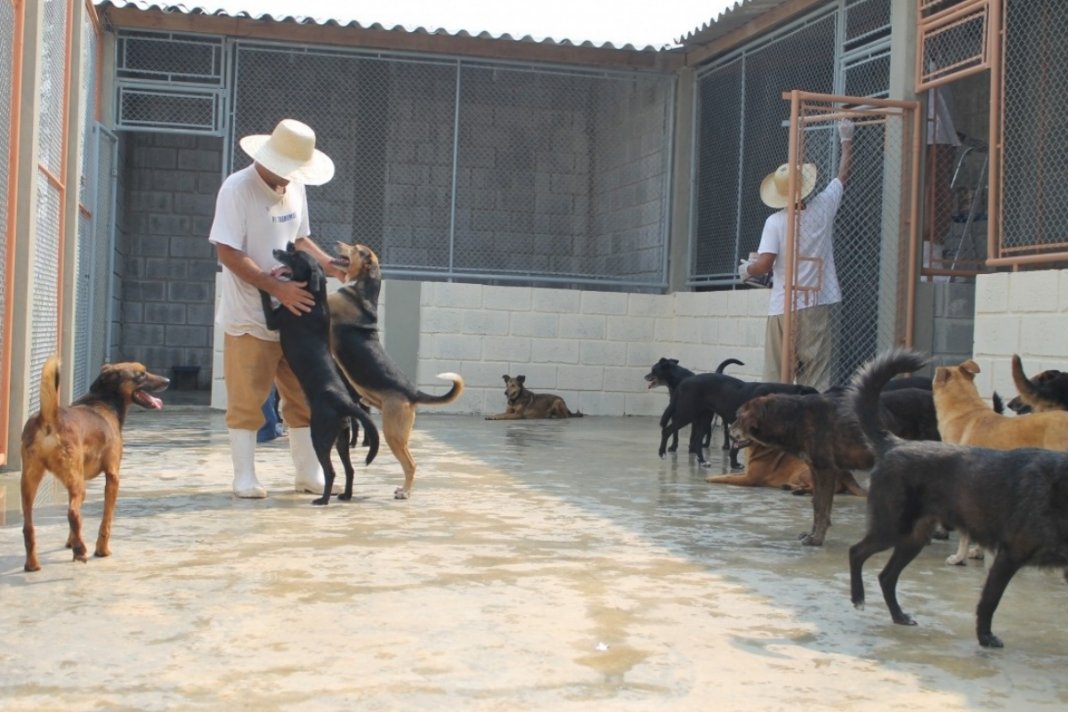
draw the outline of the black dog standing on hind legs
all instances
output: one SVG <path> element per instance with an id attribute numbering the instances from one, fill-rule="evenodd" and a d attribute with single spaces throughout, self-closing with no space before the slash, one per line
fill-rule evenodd
<path id="1" fill-rule="evenodd" d="M 864 608 L 863 565 L 870 556 L 893 547 L 893 552 L 878 578 L 892 621 L 902 625 L 916 625 L 897 602 L 896 585 L 901 572 L 926 546 L 937 524 L 968 533 L 973 541 L 997 552 L 984 583 L 976 614 L 976 633 L 980 646 L 1000 648 L 1003 642 L 992 633 L 992 617 L 1009 582 L 1022 566 L 1062 567 L 1068 580 L 1068 453 L 1032 448 L 997 450 L 927 441 L 906 441 L 886 432 L 879 420 L 877 404 L 880 390 L 891 377 L 902 372 L 914 372 L 926 365 L 925 357 L 908 350 L 892 350 L 862 367 L 854 378 L 847 404 L 852 406 L 876 457 L 869 481 L 867 535 L 849 550 L 851 597 L 856 608 Z"/>
<path id="2" fill-rule="evenodd" d="M 347 385 L 334 362 L 329 349 L 329 312 L 327 304 L 326 279 L 321 266 L 311 255 L 295 249 L 294 243 L 289 243 L 286 250 L 274 250 L 274 256 L 284 267 L 290 279 L 306 283 L 306 288 L 316 299 L 310 312 L 297 316 L 282 306 L 272 308 L 271 297 L 265 292 L 260 292 L 268 328 L 279 331 L 282 351 L 305 393 L 311 414 L 310 430 L 313 446 L 324 474 L 325 484 L 323 495 L 311 503 L 324 506 L 330 499 L 335 473 L 331 459 L 331 450 L 336 446 L 346 473 L 346 486 L 339 499 L 350 500 L 353 493 L 354 471 L 349 454 L 350 416 L 363 425 L 369 448 L 365 462 L 368 466 L 374 459 L 379 447 L 379 433 L 374 423 L 352 397 Z"/>

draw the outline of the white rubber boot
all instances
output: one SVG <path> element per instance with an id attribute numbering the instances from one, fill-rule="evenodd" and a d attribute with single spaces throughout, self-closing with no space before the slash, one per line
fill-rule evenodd
<path id="1" fill-rule="evenodd" d="M 290 427 L 289 432 L 289 445 L 295 469 L 294 487 L 296 492 L 304 492 L 322 495 L 325 485 L 325 478 L 314 449 L 311 438 L 310 427 Z"/>
<path id="2" fill-rule="evenodd" d="M 238 498 L 264 498 L 268 495 L 265 489 L 256 478 L 254 458 L 257 431 L 229 429 L 230 446 L 234 472 L 233 491 Z"/>

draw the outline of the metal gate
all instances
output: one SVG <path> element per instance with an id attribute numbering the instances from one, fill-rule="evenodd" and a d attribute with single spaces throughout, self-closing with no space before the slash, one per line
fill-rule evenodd
<path id="1" fill-rule="evenodd" d="M 74 393 L 84 393 L 96 377 L 98 367 L 109 360 L 110 333 L 112 321 L 110 311 L 113 295 L 115 241 L 114 236 L 114 216 L 117 145 L 117 136 L 98 124 L 92 127 L 86 147 L 83 174 L 85 178 L 79 224 L 77 303 L 75 339 Z"/>
<path id="2" fill-rule="evenodd" d="M 821 177 L 813 194 L 837 173 L 840 147 L 836 124 L 847 117 L 855 123 L 853 166 L 833 228 L 833 270 L 819 263 L 802 271 L 801 265 L 813 257 L 801 253 L 799 239 L 800 212 L 792 200 L 787 210 L 784 330 L 781 381 L 792 382 L 797 374 L 796 355 L 799 343 L 798 311 L 811 305 L 825 275 L 836 273 L 842 297 L 832 321 L 830 342 L 832 370 L 831 384 L 844 384 L 858 365 L 891 345 L 911 345 L 912 337 L 917 257 L 918 181 L 920 142 L 918 103 L 867 98 L 832 96 L 795 91 L 783 95 L 791 104 L 788 163 L 790 194 L 800 196 L 802 163 L 814 163 Z M 817 274 L 815 281 L 798 279 L 803 271 Z"/>

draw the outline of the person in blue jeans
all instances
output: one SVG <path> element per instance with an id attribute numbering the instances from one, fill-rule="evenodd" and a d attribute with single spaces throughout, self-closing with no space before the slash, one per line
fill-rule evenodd
<path id="1" fill-rule="evenodd" d="M 267 399 L 263 404 L 262 409 L 265 421 L 263 426 L 257 431 L 256 442 L 261 443 L 268 442 L 284 435 L 284 427 L 280 419 L 277 407 L 278 395 L 276 387 L 272 389 Z"/>

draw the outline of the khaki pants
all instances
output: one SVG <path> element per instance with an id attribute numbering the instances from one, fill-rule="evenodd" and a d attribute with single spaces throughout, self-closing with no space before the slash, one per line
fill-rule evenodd
<path id="1" fill-rule="evenodd" d="M 822 392 L 831 387 L 831 371 L 834 350 L 833 337 L 834 318 L 837 312 L 837 304 L 816 306 L 798 310 L 793 319 L 797 336 L 795 343 L 794 383 L 811 386 Z M 779 382 L 781 378 L 781 364 L 783 341 L 783 315 L 774 315 L 767 318 L 764 372 L 764 381 Z"/>
<path id="2" fill-rule="evenodd" d="M 271 390 L 272 384 L 277 385 L 281 400 L 281 416 L 289 428 L 308 427 L 310 420 L 310 412 L 300 384 L 283 356 L 280 343 L 260 339 L 250 335 L 233 336 L 226 333 L 224 344 L 224 378 L 227 395 L 226 425 L 229 429 L 258 430 L 264 423 L 262 407 Z"/>

